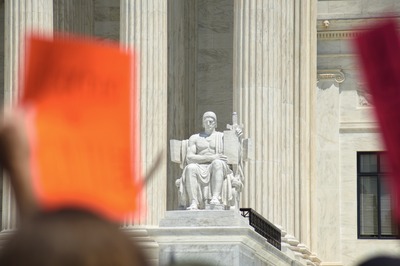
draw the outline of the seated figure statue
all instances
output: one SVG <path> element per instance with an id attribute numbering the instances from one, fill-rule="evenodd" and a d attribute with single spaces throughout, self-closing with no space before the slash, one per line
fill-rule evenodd
<path id="1" fill-rule="evenodd" d="M 180 205 L 185 207 L 189 210 L 204 209 L 206 204 L 215 205 L 222 205 L 228 208 L 232 206 L 238 207 L 238 197 L 243 185 L 242 183 L 243 175 L 240 162 L 233 167 L 228 164 L 228 159 L 224 152 L 224 133 L 216 131 L 217 123 L 217 118 L 215 112 L 204 112 L 203 119 L 204 132 L 192 135 L 187 142 L 186 157 L 186 163 L 181 178 L 176 181 L 176 184 L 179 189 L 179 197 Z M 234 127 L 235 132 L 234 136 L 238 138 L 236 142 L 240 144 L 242 132 L 239 126 Z"/>

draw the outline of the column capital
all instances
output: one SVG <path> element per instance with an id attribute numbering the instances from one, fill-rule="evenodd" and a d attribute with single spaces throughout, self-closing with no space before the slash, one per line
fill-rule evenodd
<path id="1" fill-rule="evenodd" d="M 322 70 L 318 70 L 317 73 L 317 81 L 328 80 L 332 80 L 340 84 L 341 83 L 343 83 L 345 79 L 345 76 L 341 69 L 326 69 Z"/>

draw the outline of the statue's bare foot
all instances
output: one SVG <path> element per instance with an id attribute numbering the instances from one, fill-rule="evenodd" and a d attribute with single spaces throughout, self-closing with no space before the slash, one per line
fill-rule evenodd
<path id="1" fill-rule="evenodd" d="M 198 210 L 198 205 L 194 203 L 192 203 L 188 208 L 187 206 L 187 210 Z"/>
<path id="2" fill-rule="evenodd" d="M 215 204 L 213 205 L 220 204 L 220 202 L 218 198 L 216 197 L 212 197 L 211 201 L 210 199 L 210 204 Z"/>

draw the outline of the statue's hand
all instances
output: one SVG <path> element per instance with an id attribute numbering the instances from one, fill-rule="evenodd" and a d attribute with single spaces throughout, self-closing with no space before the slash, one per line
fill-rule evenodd
<path id="1" fill-rule="evenodd" d="M 238 126 L 235 131 L 236 134 L 238 138 L 242 138 L 243 134 L 243 132 L 242 128 Z"/>
<path id="2" fill-rule="evenodd" d="M 176 180 L 175 183 L 176 187 L 178 187 L 178 189 L 181 185 L 181 178 L 180 178 Z"/>
<path id="3" fill-rule="evenodd" d="M 222 154 L 215 154 L 214 159 L 214 160 L 217 159 L 224 161 L 226 164 L 228 160 L 227 156 L 226 156 Z"/>
<path id="4" fill-rule="evenodd" d="M 231 180 L 232 184 L 232 188 L 233 186 L 236 190 L 241 191 L 243 184 L 238 177 L 239 176 L 236 176 Z"/>

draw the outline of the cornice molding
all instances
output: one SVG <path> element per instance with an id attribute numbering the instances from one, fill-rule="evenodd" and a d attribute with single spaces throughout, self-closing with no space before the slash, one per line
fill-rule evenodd
<path id="1" fill-rule="evenodd" d="M 338 83 L 340 84 L 340 83 L 344 82 L 345 78 L 345 76 L 343 72 L 339 69 L 327 69 L 325 70 L 318 70 L 317 73 L 317 79 L 318 81 L 325 80 L 333 80 Z"/>
<path id="2" fill-rule="evenodd" d="M 379 126 L 377 122 L 341 122 L 340 125 L 340 133 L 379 133 Z"/>

